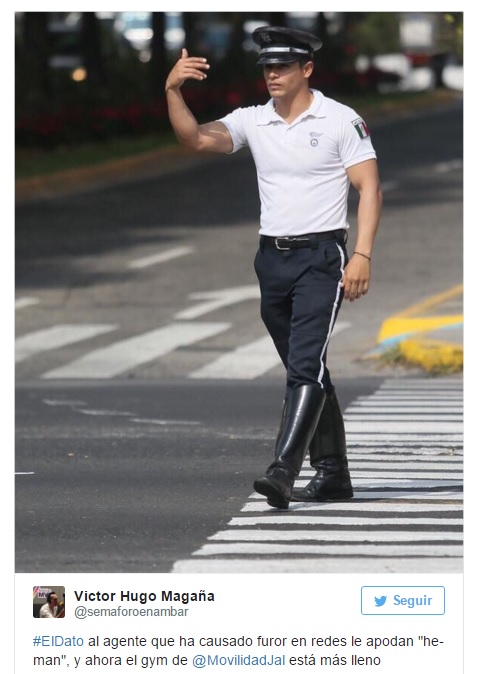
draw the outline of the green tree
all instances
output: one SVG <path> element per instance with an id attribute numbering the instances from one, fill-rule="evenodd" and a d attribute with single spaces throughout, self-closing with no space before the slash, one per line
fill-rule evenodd
<path id="1" fill-rule="evenodd" d="M 352 35 L 355 46 L 358 53 L 371 57 L 380 54 L 400 51 L 399 14 L 394 12 L 371 12 L 358 15 L 352 31 Z"/>

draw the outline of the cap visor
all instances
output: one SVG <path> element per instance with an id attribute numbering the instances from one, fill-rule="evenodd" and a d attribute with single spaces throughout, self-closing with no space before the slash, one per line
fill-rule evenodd
<path id="1" fill-rule="evenodd" d="M 261 65 L 283 63 L 290 63 L 295 62 L 301 59 L 295 54 L 277 54 L 273 55 L 269 54 L 261 55 L 257 61 L 257 65 Z M 305 55 L 302 56 L 305 57 Z"/>

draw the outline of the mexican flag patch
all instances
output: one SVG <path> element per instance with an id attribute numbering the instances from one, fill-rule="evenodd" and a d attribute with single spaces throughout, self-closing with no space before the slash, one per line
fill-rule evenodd
<path id="1" fill-rule="evenodd" d="M 360 118 L 358 118 L 352 122 L 357 132 L 361 139 L 364 139 L 370 136 L 370 132 L 367 126 L 364 121 Z"/>

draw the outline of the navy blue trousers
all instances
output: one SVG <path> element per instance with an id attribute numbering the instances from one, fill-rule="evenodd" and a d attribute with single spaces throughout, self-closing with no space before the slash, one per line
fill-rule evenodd
<path id="1" fill-rule="evenodd" d="M 261 317 L 273 341 L 287 372 L 287 389 L 293 389 L 304 384 L 319 384 L 328 395 L 332 392 L 332 383 L 326 363 L 327 350 L 333 327 L 337 318 L 343 297 L 343 292 L 340 283 L 348 258 L 343 236 L 335 240 L 321 241 L 313 248 L 304 248 L 288 250 L 279 250 L 274 246 L 261 244 L 255 258 L 254 264 L 261 291 Z"/>

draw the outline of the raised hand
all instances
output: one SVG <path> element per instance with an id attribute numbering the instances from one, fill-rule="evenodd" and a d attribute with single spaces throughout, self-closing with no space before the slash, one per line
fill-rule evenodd
<path id="1" fill-rule="evenodd" d="M 189 57 L 187 50 L 184 47 L 180 58 L 173 67 L 166 81 L 166 89 L 177 89 L 181 87 L 187 79 L 203 80 L 207 78 L 206 72 L 210 67 L 205 58 L 199 57 Z"/>

